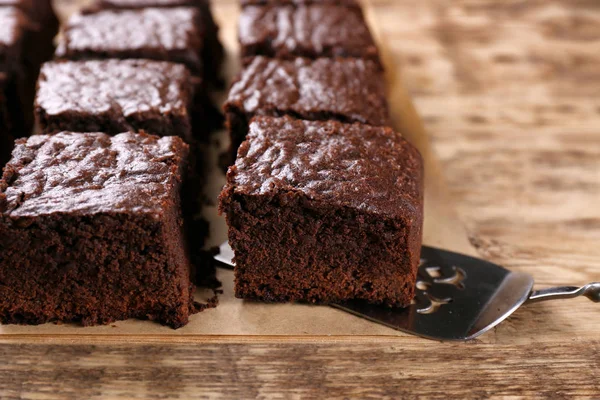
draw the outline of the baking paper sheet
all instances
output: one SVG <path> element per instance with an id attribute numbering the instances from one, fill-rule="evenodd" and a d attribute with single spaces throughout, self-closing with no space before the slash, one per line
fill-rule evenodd
<path id="1" fill-rule="evenodd" d="M 209 335 L 256 336 L 335 336 L 358 335 L 368 336 L 387 335 L 406 335 L 391 329 L 326 306 L 319 306 L 295 304 L 266 304 L 242 301 L 233 296 L 233 271 L 220 269 L 217 276 L 223 284 L 223 294 L 219 296 L 219 303 L 217 307 L 192 316 L 188 325 L 178 330 L 147 321 L 130 320 L 99 327 L 84 327 L 68 324 L 48 324 L 37 326 L 0 325 L 0 335 L 46 335 L 50 338 L 63 335 L 94 335 L 115 337 L 124 336 L 188 337 Z M 426 162 L 426 188 L 424 240 L 426 244 L 474 255 L 474 250 L 469 243 L 462 225 L 456 218 L 445 185 L 441 171 L 424 130 L 400 79 L 400 66 L 395 65 L 377 28 L 376 17 L 366 3 L 366 13 L 373 31 L 378 39 L 386 67 L 390 89 L 389 100 L 396 129 L 401 132 L 421 150 Z M 236 1 L 219 0 L 213 2 L 213 9 L 221 29 L 221 37 L 228 51 L 227 74 L 230 79 L 238 71 L 236 25 L 239 12 Z M 216 166 L 219 149 L 214 146 L 210 161 L 213 166 L 207 191 L 216 204 L 207 208 L 204 213 L 211 223 L 210 245 L 218 245 L 226 239 L 226 226 L 223 219 L 217 215 L 216 198 L 224 182 L 224 175 Z M 71 1 L 57 1 L 63 18 L 75 9 Z M 197 290 L 196 300 L 201 301 L 212 296 L 212 291 Z M 223 131 L 217 134 L 221 149 L 227 145 L 227 133 Z M 218 100 L 221 104 L 226 93 L 221 93 Z"/>

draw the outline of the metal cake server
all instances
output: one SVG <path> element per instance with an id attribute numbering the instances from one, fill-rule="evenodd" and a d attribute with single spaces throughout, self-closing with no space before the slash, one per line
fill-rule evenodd
<path id="1" fill-rule="evenodd" d="M 584 296 L 595 302 L 600 302 L 600 283 L 591 283 L 582 287 L 559 287 L 533 291 L 534 280 L 530 275 L 520 272 L 512 272 L 498 265 L 476 258 L 423 245 L 416 287 L 416 294 L 412 305 L 403 309 L 395 309 L 374 305 L 361 301 L 355 301 L 329 305 L 394 329 L 430 339 L 452 341 L 473 339 L 483 334 L 507 318 L 523 304 L 547 300 L 570 298 Z M 226 241 L 220 247 L 220 253 L 214 258 L 226 267 L 233 267 L 233 251 Z"/>

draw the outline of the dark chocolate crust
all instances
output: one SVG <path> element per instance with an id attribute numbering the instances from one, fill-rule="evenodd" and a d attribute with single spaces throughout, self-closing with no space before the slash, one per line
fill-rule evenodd
<path id="1" fill-rule="evenodd" d="M 183 65 L 146 60 L 92 60 L 90 61 L 70 61 L 45 63 L 41 71 L 35 105 L 36 117 L 43 133 L 54 133 L 62 131 L 94 132 L 101 131 L 111 135 L 130 130 L 143 131 L 161 136 L 179 136 L 189 142 L 193 141 L 190 111 L 193 107 L 194 97 L 190 73 Z"/>
<path id="2" fill-rule="evenodd" d="M 423 218 L 423 162 L 418 150 L 391 129 L 360 124 L 346 124 L 335 121 L 302 121 L 289 118 L 256 117 L 251 123 L 248 138 L 241 146 L 236 164 L 228 170 L 227 183 L 220 197 L 220 211 L 226 216 L 229 227 L 229 242 L 236 253 L 236 296 L 243 298 L 273 301 L 338 302 L 355 299 L 392 306 L 408 306 L 413 296 L 420 253 Z"/>
<path id="3" fill-rule="evenodd" d="M 199 10 L 194 7 L 177 7 L 175 8 L 149 8 L 134 10 L 104 10 L 88 14 L 77 14 L 71 17 L 64 31 L 63 37 L 56 52 L 57 58 L 75 60 L 117 58 L 122 59 L 129 59 L 133 58 L 175 62 L 184 64 L 196 75 L 203 77 L 202 60 L 202 51 L 204 44 L 204 31 L 199 25 Z"/>
<path id="4" fill-rule="evenodd" d="M 286 6 L 248 6 L 243 8 L 239 25 L 239 39 L 243 60 L 259 55 L 282 59 L 292 59 L 296 57 L 316 58 L 321 57 L 352 57 L 369 59 L 381 64 L 377 48 L 362 14 L 359 10 L 349 7 L 341 7 L 332 5 L 314 4 L 316 5 Z"/>
<path id="5" fill-rule="evenodd" d="M 0 183 L 0 322 L 37 324 L 51 321 L 80 322 L 84 325 L 102 324 L 129 318 L 153 319 L 176 328 L 186 324 L 192 308 L 190 265 L 186 255 L 182 227 L 180 193 L 189 151 L 187 145 L 178 137 L 159 138 L 151 135 L 126 133 L 114 136 L 98 133 L 83 134 L 65 132 L 51 136 L 41 135 L 19 140 Z"/>
<path id="6" fill-rule="evenodd" d="M 315 60 L 300 58 L 293 60 L 279 60 L 258 56 L 246 67 L 232 86 L 224 109 L 231 136 L 232 149 L 234 153 L 243 140 L 247 132 L 249 120 L 256 115 L 279 116 L 288 115 L 307 120 L 335 120 L 343 122 L 359 122 L 377 126 L 386 126 L 390 125 L 384 75 L 378 64 L 370 60 L 356 59 L 332 59 L 322 58 Z"/>

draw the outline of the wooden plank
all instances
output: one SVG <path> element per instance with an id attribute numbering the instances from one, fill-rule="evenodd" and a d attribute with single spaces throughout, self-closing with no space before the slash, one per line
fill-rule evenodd
<path id="1" fill-rule="evenodd" d="M 568 352 L 560 342 L 541 346 L 484 344 L 443 344 L 428 342 L 425 349 L 422 342 L 394 340 L 374 343 L 252 343 L 204 344 L 197 346 L 165 344 L 71 345 L 67 346 L 24 344 L 8 347 L 0 344 L 0 352 L 3 356 L 18 357 L 20 362 L 0 363 L 0 374 L 5 382 L 14 382 L 0 387 L 0 396 L 4 399 L 51 399 L 58 394 L 64 399 L 99 398 L 132 398 L 155 399 L 168 398 L 324 398 L 338 399 L 347 398 L 487 398 L 491 397 L 594 398 L 597 393 L 600 342 L 571 344 Z"/>
<path id="2" fill-rule="evenodd" d="M 600 206 L 600 134 L 600 62 L 600 3 L 595 1 L 439 0 L 406 1 L 374 0 L 379 24 L 394 57 L 403 67 L 403 79 L 425 121 L 452 195 L 478 254 L 508 267 L 529 272 L 543 285 L 587 282 L 600 279 Z M 269 337 L 244 339 L 232 337 L 187 337 L 167 342 L 161 337 L 133 337 L 128 345 L 108 337 L 65 336 L 57 339 L 38 336 L 0 337 L 0 398 L 117 398 L 240 398 L 244 397 L 341 398 L 490 398 L 600 398 L 600 321 L 596 304 L 580 299 L 527 306 L 481 339 L 463 344 L 442 344 L 410 337 Z"/>

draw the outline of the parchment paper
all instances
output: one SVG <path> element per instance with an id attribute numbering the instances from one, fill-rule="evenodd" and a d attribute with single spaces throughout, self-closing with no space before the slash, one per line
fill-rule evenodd
<path id="1" fill-rule="evenodd" d="M 171 336 L 174 340 L 178 337 L 211 335 L 256 336 L 334 336 L 361 335 L 365 336 L 394 335 L 400 336 L 404 334 L 326 306 L 317 306 L 294 304 L 265 304 L 241 301 L 233 296 L 233 272 L 222 269 L 218 271 L 218 278 L 223 284 L 224 293 L 219 296 L 219 305 L 214 309 L 210 309 L 192 316 L 189 324 L 177 331 L 149 321 L 130 320 L 99 327 L 83 327 L 67 324 L 60 325 L 52 324 L 33 326 L 0 325 L 0 335 L 41 335 L 51 337 L 67 335 L 133 336 Z M 474 250 L 469 243 L 462 225 L 455 217 L 451 200 L 448 196 L 442 174 L 426 134 L 400 79 L 400 69 L 391 58 L 385 42 L 378 29 L 375 16 L 369 6 L 365 4 L 366 14 L 381 49 L 386 67 L 390 90 L 389 99 L 396 129 L 401 132 L 419 148 L 426 160 L 426 189 L 424 243 L 431 245 L 474 255 Z M 221 37 L 228 51 L 227 74 L 231 78 L 238 70 L 236 28 L 239 11 L 235 1 L 213 1 L 213 9 L 221 28 Z M 204 213 L 211 223 L 210 245 L 217 245 L 226 240 L 226 226 L 223 219 L 217 215 L 216 205 L 208 207 Z M 215 147 L 210 157 L 213 167 L 207 189 L 210 198 L 215 200 L 224 182 L 224 175 L 215 167 L 219 150 Z M 58 6 L 63 18 L 75 9 L 71 1 L 59 1 Z M 196 300 L 201 301 L 212 296 L 212 292 L 197 290 Z M 226 131 L 217 134 L 222 149 L 227 146 Z M 221 103 L 226 95 L 222 92 L 217 100 Z"/>

